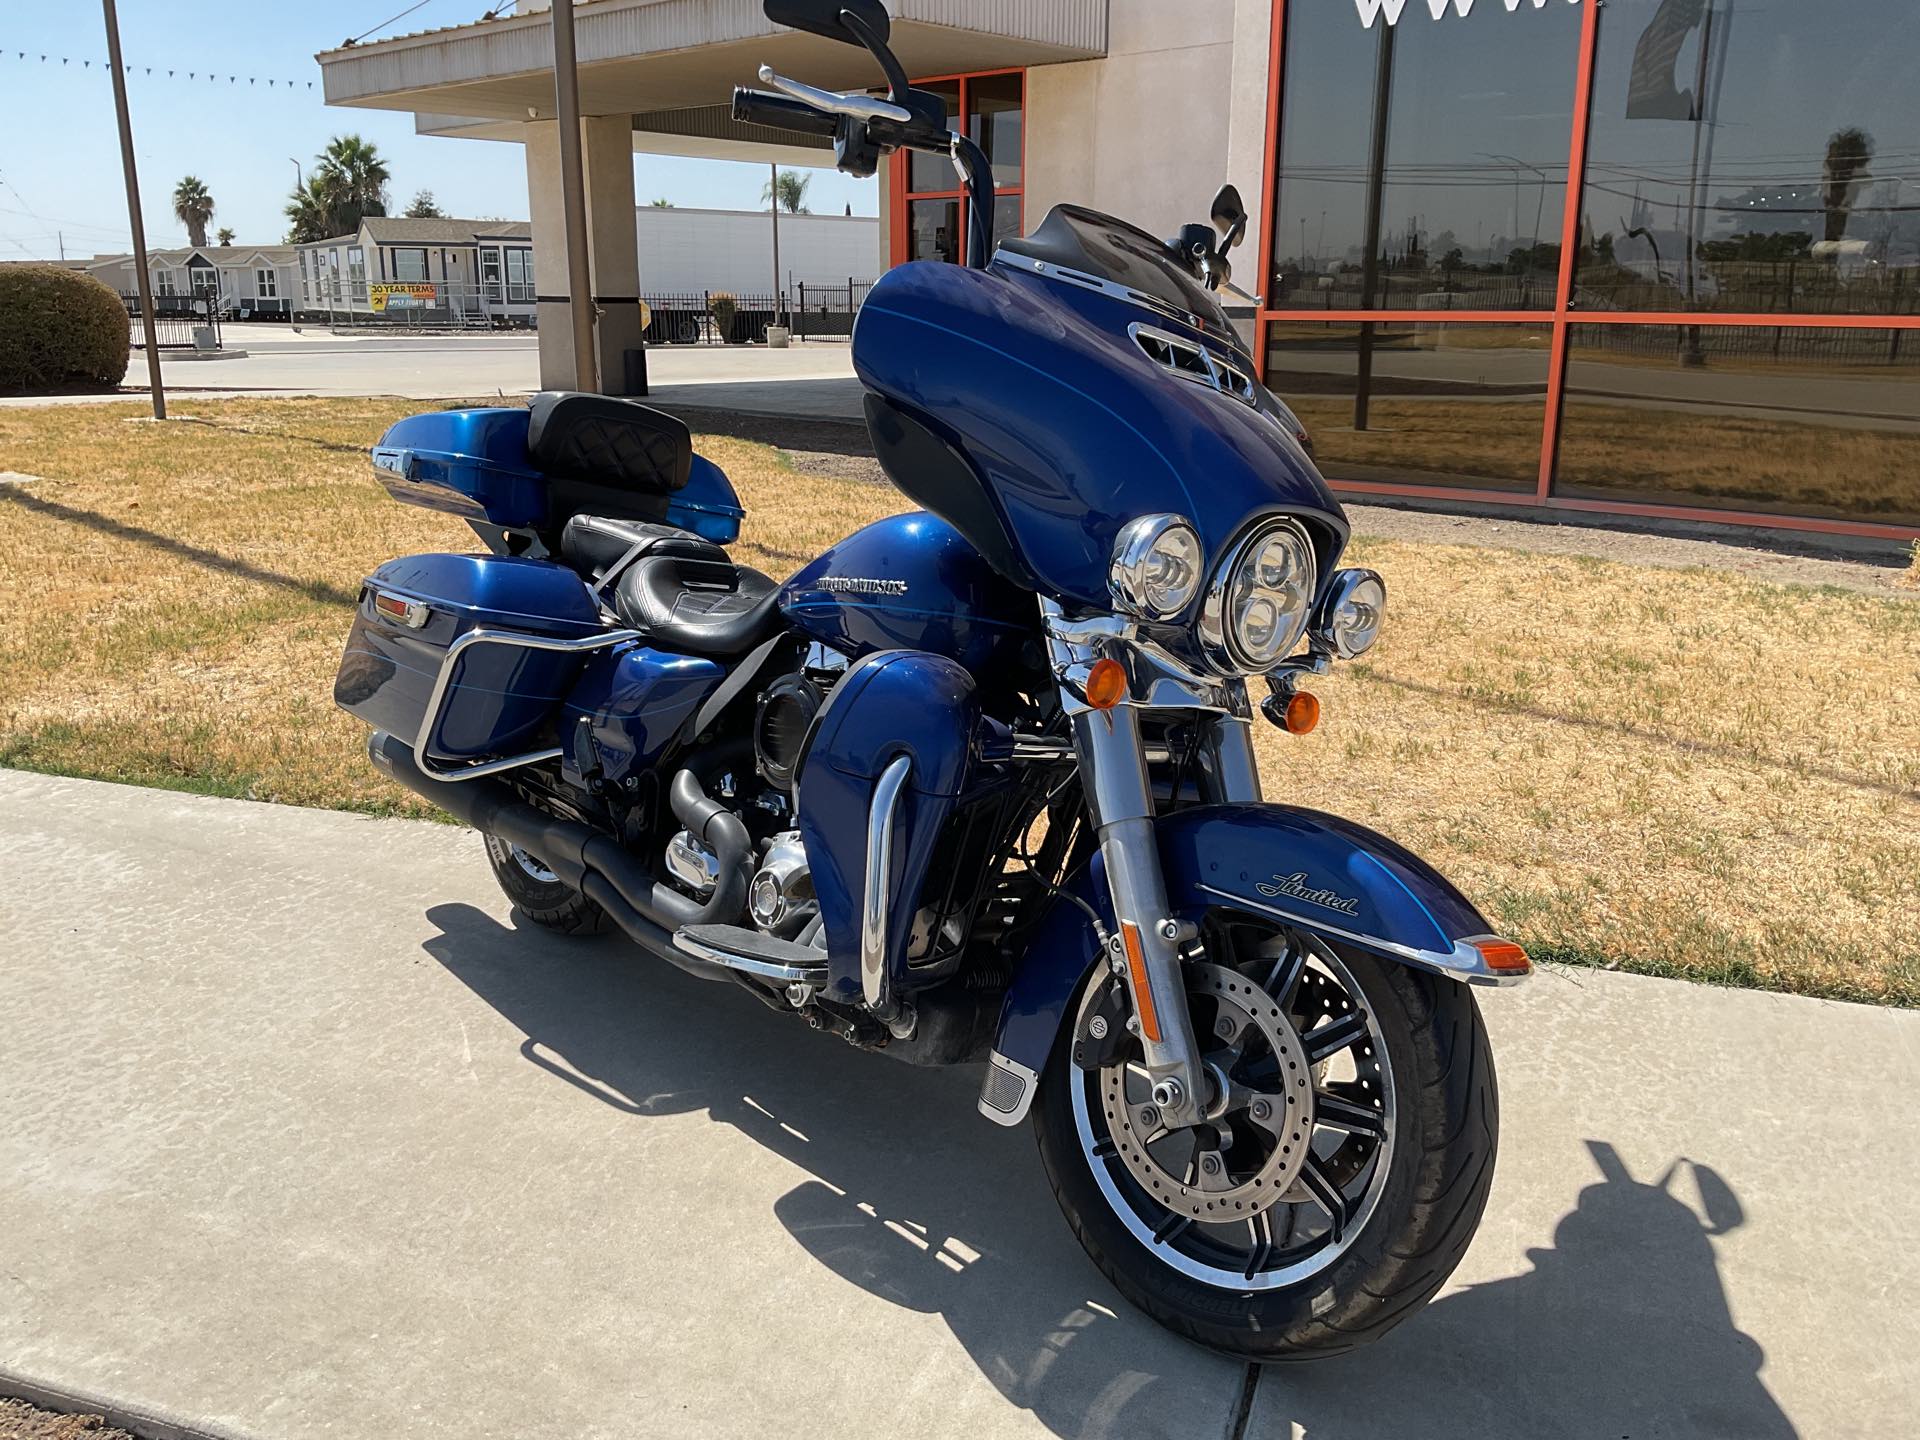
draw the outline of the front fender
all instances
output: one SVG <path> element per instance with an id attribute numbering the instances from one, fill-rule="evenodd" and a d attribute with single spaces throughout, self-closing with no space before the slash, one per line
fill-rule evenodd
<path id="1" fill-rule="evenodd" d="M 1523 961 L 1493 954 L 1507 964 L 1498 968 L 1481 947 L 1502 942 L 1476 908 L 1433 867 L 1395 842 L 1359 824 L 1312 810 L 1268 804 L 1231 804 L 1189 808 L 1158 819 L 1155 830 L 1169 903 L 1177 917 L 1197 921 L 1206 910 L 1224 907 L 1272 919 L 1458 980 L 1485 985 L 1513 983 L 1530 973 Z M 1098 943 L 1084 910 L 1067 898 L 1057 898 L 1036 926 L 1003 1008 L 981 1110 L 1004 1125 L 1022 1119 L 1081 980 L 1098 958 Z M 1111 928 L 1112 915 L 1101 858 L 1097 855 L 1062 888 L 1094 908 Z"/>

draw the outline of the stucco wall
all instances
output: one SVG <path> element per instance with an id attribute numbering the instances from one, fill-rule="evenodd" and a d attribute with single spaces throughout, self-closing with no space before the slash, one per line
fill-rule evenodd
<path id="1" fill-rule="evenodd" d="M 1095 60 L 1031 68 L 1027 75 L 1026 203 L 1029 228 L 1054 204 L 1070 200 L 1119 215 L 1159 234 L 1169 234 L 1182 222 L 1204 219 L 1213 191 L 1231 178 L 1256 216 L 1261 202 L 1270 0 L 1110 0 L 1108 56 Z M 1251 278 L 1256 267 L 1250 258 L 1239 265 L 1243 277 Z M 1249 226 L 1248 256 L 1257 244 L 1257 228 Z"/>

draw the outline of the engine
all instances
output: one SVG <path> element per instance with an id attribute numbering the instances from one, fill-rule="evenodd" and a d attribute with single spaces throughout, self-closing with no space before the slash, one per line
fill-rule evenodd
<path id="1" fill-rule="evenodd" d="M 751 740 L 759 796 L 736 793 L 732 802 L 749 820 L 749 828 L 759 836 L 757 868 L 748 888 L 748 917 L 760 931 L 803 943 L 814 943 L 819 931 L 819 917 L 806 852 L 794 820 L 793 798 L 797 778 L 814 722 L 849 661 L 845 655 L 817 642 L 810 645 L 801 667 L 773 679 L 760 694 L 754 709 Z M 683 890 L 702 901 L 711 895 L 719 879 L 718 863 L 711 850 L 691 832 L 682 829 L 667 842 L 665 870 Z M 766 834 L 768 816 L 778 828 Z"/>

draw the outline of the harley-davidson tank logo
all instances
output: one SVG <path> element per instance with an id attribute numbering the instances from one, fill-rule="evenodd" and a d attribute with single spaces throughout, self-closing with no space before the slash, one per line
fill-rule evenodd
<path id="1" fill-rule="evenodd" d="M 897 596 L 907 594 L 908 586 L 904 580 L 854 576 L 826 576 L 817 581 L 818 589 L 838 593 L 854 593 Z"/>
<path id="2" fill-rule="evenodd" d="M 1272 898 L 1284 897 L 1303 901 L 1350 916 L 1358 916 L 1358 898 L 1343 896 L 1331 889 L 1311 886 L 1306 872 L 1297 872 L 1290 876 L 1275 875 L 1270 883 L 1256 883 L 1255 888 L 1264 896 Z"/>

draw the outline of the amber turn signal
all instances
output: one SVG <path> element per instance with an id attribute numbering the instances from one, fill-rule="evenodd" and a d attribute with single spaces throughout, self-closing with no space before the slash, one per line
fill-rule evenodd
<path id="1" fill-rule="evenodd" d="M 1479 953 L 1487 969 L 1502 974 L 1523 975 L 1531 972 L 1531 960 L 1522 947 L 1510 941 L 1499 939 L 1486 939 L 1469 942 Z"/>
<path id="2" fill-rule="evenodd" d="M 1304 691 L 1296 691 L 1287 700 L 1283 714 L 1283 727 L 1289 734 L 1304 735 L 1316 728 L 1320 718 L 1320 703 L 1314 694 Z"/>
<path id="3" fill-rule="evenodd" d="M 1127 696 L 1128 681 L 1125 670 L 1119 661 L 1110 657 L 1097 660 L 1088 671 L 1084 689 L 1085 697 L 1089 705 L 1098 710 L 1109 710 L 1120 704 Z"/>

